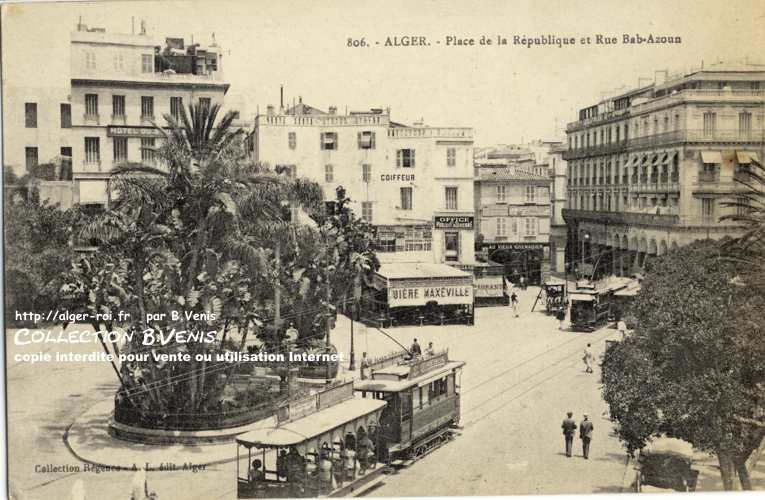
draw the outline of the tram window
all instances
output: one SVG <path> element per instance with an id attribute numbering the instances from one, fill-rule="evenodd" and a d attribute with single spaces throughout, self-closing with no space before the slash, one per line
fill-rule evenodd
<path id="1" fill-rule="evenodd" d="M 405 417 L 410 414 L 411 410 L 411 401 L 407 393 L 400 393 L 401 409 L 401 414 Z"/>
<path id="2" fill-rule="evenodd" d="M 428 405 L 429 401 L 429 391 L 427 390 L 423 390 L 425 389 L 424 387 L 420 387 L 421 396 L 421 407 L 424 406 Z"/>
<path id="3" fill-rule="evenodd" d="M 453 394 L 455 393 L 455 389 L 454 384 L 455 378 L 454 374 L 452 374 L 447 377 L 447 394 Z"/>
<path id="4" fill-rule="evenodd" d="M 421 399 L 421 395 L 420 388 L 416 388 L 412 391 L 413 393 L 413 408 L 422 408 Z"/>

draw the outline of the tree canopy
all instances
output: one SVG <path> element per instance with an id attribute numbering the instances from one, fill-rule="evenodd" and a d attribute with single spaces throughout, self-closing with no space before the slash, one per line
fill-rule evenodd
<path id="1" fill-rule="evenodd" d="M 633 314 L 640 319 L 633 334 L 609 349 L 603 364 L 603 392 L 613 418 L 618 424 L 618 433 L 630 453 L 643 447 L 651 436 L 664 434 L 686 440 L 700 450 L 713 451 L 719 456 L 726 488 L 732 485 L 731 466 L 737 467 L 744 486 L 749 486 L 743 463 L 764 436 L 761 429 L 741 421 L 741 417 L 753 419 L 761 416 L 763 409 L 762 385 L 765 381 L 765 345 L 762 341 L 765 328 L 762 315 L 765 310 L 765 289 L 752 285 L 741 286 L 741 278 L 751 271 L 745 259 L 728 259 L 722 249 L 729 241 L 718 242 L 707 240 L 695 242 L 654 260 L 633 306 Z"/>

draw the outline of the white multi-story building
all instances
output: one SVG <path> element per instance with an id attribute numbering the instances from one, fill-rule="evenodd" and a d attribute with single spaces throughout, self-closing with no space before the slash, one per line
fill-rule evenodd
<path id="1" fill-rule="evenodd" d="M 719 217 L 732 212 L 720 202 L 736 197 L 749 175 L 751 162 L 762 158 L 765 145 L 765 68 L 758 66 L 732 67 L 715 66 L 670 78 L 665 72 L 657 72 L 655 82 L 605 100 L 581 110 L 578 120 L 567 125 L 568 143 L 564 157 L 568 163 L 568 207 L 563 213 L 568 226 L 569 260 L 586 268 L 586 272 L 629 273 L 643 267 L 647 259 L 698 239 L 736 235 L 741 229 L 729 221 L 721 221 Z"/>
<path id="2" fill-rule="evenodd" d="M 253 135 L 256 158 L 275 167 L 289 168 L 292 174 L 318 181 L 324 186 L 325 199 L 333 200 L 337 186 L 343 186 L 351 199 L 353 210 L 376 227 L 379 252 L 394 253 L 405 260 L 470 265 L 474 263 L 474 228 L 472 159 L 473 133 L 471 128 L 448 128 L 417 125 L 409 127 L 391 121 L 387 110 L 378 109 L 339 115 L 334 107 L 325 112 L 303 104 L 302 99 L 294 107 L 277 111 L 270 105 L 266 114 L 257 116 Z"/>
<path id="3" fill-rule="evenodd" d="M 154 163 L 153 150 L 160 136 L 153 123 L 164 125 L 164 114 L 179 115 L 181 107 L 198 102 L 204 104 L 222 103 L 229 86 L 222 78 L 220 52 L 214 43 L 204 49 L 198 44 L 186 47 L 182 39 L 167 38 L 162 44 L 145 34 L 118 34 L 88 27 L 80 23 L 70 39 L 70 75 L 58 87 L 14 87 L 8 84 L 4 86 L 4 135 L 12 140 L 5 142 L 4 161 L 20 176 L 43 164 L 50 164 L 52 168 L 42 174 L 48 181 L 41 183 L 41 196 L 59 202 L 64 208 L 76 203 L 84 205 L 103 205 L 108 203 L 110 170 L 116 165 L 127 162 Z"/>

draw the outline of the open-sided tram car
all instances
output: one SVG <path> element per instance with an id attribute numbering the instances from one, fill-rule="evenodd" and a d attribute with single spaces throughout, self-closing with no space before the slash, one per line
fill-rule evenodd
<path id="1" fill-rule="evenodd" d="M 379 481 L 386 467 L 376 462 L 374 453 L 378 422 L 386 401 L 354 397 L 353 382 L 348 382 L 283 406 L 270 421 L 265 422 L 263 426 L 237 436 L 237 498 L 296 498 L 334 496 L 350 496 L 372 486 Z"/>
<path id="2" fill-rule="evenodd" d="M 565 281 L 553 278 L 549 278 L 543 283 L 542 287 L 544 291 L 545 299 L 545 306 L 547 314 L 557 315 L 561 312 L 565 312 L 567 302 L 566 291 L 566 285 Z"/>
<path id="3" fill-rule="evenodd" d="M 433 356 L 398 362 L 372 370 L 370 379 L 357 381 L 354 388 L 366 399 L 382 400 L 388 404 L 382 410 L 378 432 L 378 461 L 390 464 L 404 463 L 424 454 L 446 442 L 460 419 L 460 397 L 459 393 L 461 370 L 465 362 L 449 360 L 447 351 L 442 351 Z"/>

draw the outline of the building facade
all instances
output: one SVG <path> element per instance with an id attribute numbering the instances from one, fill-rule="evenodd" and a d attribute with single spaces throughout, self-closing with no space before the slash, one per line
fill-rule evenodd
<path id="1" fill-rule="evenodd" d="M 167 39 L 160 44 L 145 34 L 117 34 L 79 24 L 70 41 L 70 72 L 66 85 L 56 88 L 6 88 L 4 115 L 6 137 L 20 137 L 4 147 L 4 158 L 18 176 L 33 171 L 40 164 L 47 164 L 52 170 L 40 173 L 46 180 L 40 184 L 41 197 L 60 203 L 64 209 L 74 204 L 103 206 L 108 203 L 110 170 L 117 165 L 132 162 L 155 164 L 154 150 L 161 135 L 154 127 L 154 123 L 163 124 L 165 114 L 180 115 L 180 109 L 192 103 L 221 104 L 228 88 L 222 78 L 220 53 L 216 45 L 203 49 L 197 44 L 185 48 L 183 39 Z"/>
<path id="2" fill-rule="evenodd" d="M 473 131 L 468 128 L 429 127 L 424 125 L 406 126 L 391 121 L 387 110 L 377 109 L 340 115 L 334 107 L 325 112 L 304 104 L 302 100 L 289 109 L 269 107 L 266 114 L 257 116 L 253 135 L 256 159 L 279 169 L 288 169 L 291 174 L 311 179 L 323 185 L 325 199 L 332 200 L 339 185 L 345 188 L 354 211 L 375 226 L 378 250 L 385 261 L 390 253 L 404 260 L 471 266 L 474 261 L 474 230 L 472 160 Z"/>
<path id="3" fill-rule="evenodd" d="M 564 155 L 567 149 L 565 143 L 556 143 L 550 145 L 548 164 L 551 182 L 550 191 L 551 212 L 550 231 L 550 267 L 553 272 L 566 274 L 566 252 L 568 232 L 566 222 L 562 215 L 567 206 L 567 176 L 568 172 L 567 165 Z"/>
<path id="4" fill-rule="evenodd" d="M 658 72 L 654 83 L 608 99 L 581 110 L 578 120 L 567 125 L 568 145 L 563 157 L 567 160 L 567 208 L 563 213 L 568 229 L 568 259 L 585 274 L 615 273 L 621 275 L 638 272 L 651 257 L 696 240 L 737 234 L 739 230 L 734 224 L 719 219 L 730 211 L 720 203 L 733 197 L 742 187 L 737 181 L 746 179 L 751 161 L 762 157 L 765 143 L 764 110 L 765 67 L 732 68 L 712 67 L 685 75 L 667 77 L 666 72 Z"/>
<path id="5" fill-rule="evenodd" d="M 478 242 L 477 249 L 483 260 L 505 264 L 505 274 L 511 281 L 518 283 L 522 275 L 527 283 L 539 284 L 550 270 L 551 195 L 550 190 L 551 181 L 546 163 L 537 163 L 535 155 L 529 150 L 524 154 L 513 147 L 510 156 L 500 153 L 494 153 L 475 160 L 475 208 L 477 223 L 476 231 Z"/>

